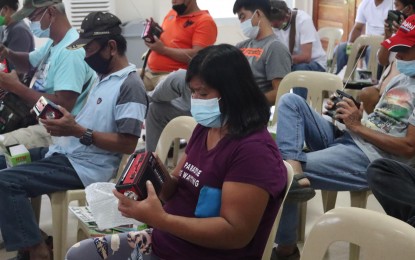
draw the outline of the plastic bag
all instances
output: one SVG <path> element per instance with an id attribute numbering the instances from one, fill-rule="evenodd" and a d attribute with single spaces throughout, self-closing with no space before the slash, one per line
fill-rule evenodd
<path id="1" fill-rule="evenodd" d="M 115 183 L 99 182 L 98 183 L 94 183 L 86 187 L 85 191 L 86 195 L 86 199 L 88 203 L 90 210 L 97 224 L 99 229 L 106 229 L 115 227 L 123 225 L 127 225 L 131 224 L 139 226 L 144 224 L 131 218 L 127 218 L 122 216 L 118 209 L 118 199 L 113 195 L 112 190 L 115 189 Z"/>

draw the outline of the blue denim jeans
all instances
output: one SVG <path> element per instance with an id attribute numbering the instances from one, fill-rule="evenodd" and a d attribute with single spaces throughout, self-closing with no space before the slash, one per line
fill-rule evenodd
<path id="1" fill-rule="evenodd" d="M 332 190 L 337 191 L 345 191 L 366 189 L 368 186 L 366 178 L 366 169 L 370 162 L 366 156 L 355 143 L 348 132 L 341 132 L 330 122 L 310 108 L 304 99 L 294 94 L 289 93 L 282 96 L 278 105 L 278 117 L 276 141 L 284 160 L 295 160 L 301 162 L 305 174 L 310 181 L 312 187 L 316 189 Z M 297 204 L 287 204 L 284 207 L 280 224 L 277 235 L 276 242 L 282 245 L 289 245 L 297 243 L 296 232 L 298 220 L 298 211 Z M 302 150 L 305 142 L 311 151 L 306 153 Z"/>
<path id="2" fill-rule="evenodd" d="M 313 71 L 324 72 L 326 71 L 321 65 L 314 61 L 309 62 L 311 63 L 304 63 L 296 64 L 292 65 L 291 71 Z M 307 97 L 307 89 L 302 87 L 295 87 L 292 92 L 304 98 L 305 100 Z"/>
<path id="3" fill-rule="evenodd" d="M 42 240 L 41 234 L 33 212 L 29 198 L 38 196 L 44 194 L 71 189 L 85 188 L 66 156 L 61 154 L 56 154 L 47 158 L 43 158 L 49 148 L 36 148 L 30 150 L 32 163 L 21 165 L 6 169 L 4 156 L 0 156 L 0 167 L 3 168 L 0 172 L 0 226 L 7 251 L 13 251 L 29 247 L 40 243 Z"/>

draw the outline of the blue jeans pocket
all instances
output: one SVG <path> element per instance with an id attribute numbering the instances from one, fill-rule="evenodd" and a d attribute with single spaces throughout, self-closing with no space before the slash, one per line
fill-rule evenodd
<path id="1" fill-rule="evenodd" d="M 221 204 L 221 189 L 211 187 L 207 186 L 204 186 L 200 191 L 198 202 L 195 211 L 195 216 L 198 217 L 202 218 L 211 217 L 215 217 L 219 216 Z"/>

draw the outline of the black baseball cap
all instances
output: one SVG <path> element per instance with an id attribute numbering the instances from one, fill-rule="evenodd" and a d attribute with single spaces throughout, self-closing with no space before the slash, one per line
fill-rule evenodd
<path id="1" fill-rule="evenodd" d="M 91 41 L 95 39 L 109 36 L 114 35 L 120 35 L 122 30 L 120 26 L 121 22 L 119 18 L 112 14 L 107 12 L 102 12 L 92 12 L 85 17 L 81 25 L 80 34 L 79 39 L 68 45 L 67 49 L 77 49 L 82 47 L 86 45 Z"/>

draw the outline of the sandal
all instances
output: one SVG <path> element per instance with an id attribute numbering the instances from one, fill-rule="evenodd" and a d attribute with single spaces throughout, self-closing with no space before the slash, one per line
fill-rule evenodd
<path id="1" fill-rule="evenodd" d="M 299 260 L 300 258 L 300 253 L 298 247 L 296 247 L 293 253 L 287 256 L 279 255 L 276 250 L 276 248 L 273 248 L 272 254 L 271 256 L 271 260 Z"/>
<path id="2" fill-rule="evenodd" d="M 315 196 L 315 191 L 312 187 L 308 186 L 303 186 L 299 184 L 299 180 L 307 178 L 305 174 L 303 173 L 299 173 L 301 174 L 294 174 L 293 181 L 287 196 L 286 199 L 287 202 L 304 202 L 309 200 Z"/>

